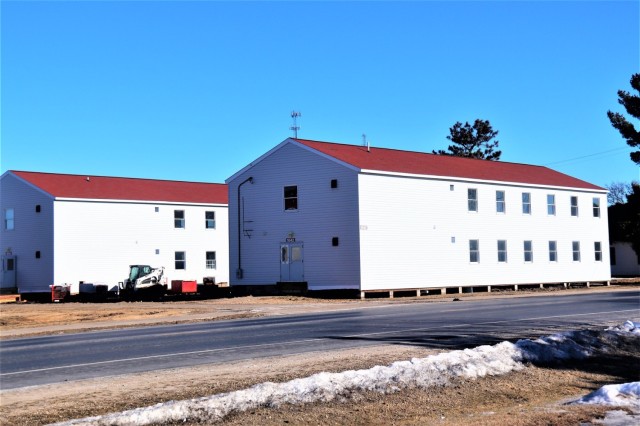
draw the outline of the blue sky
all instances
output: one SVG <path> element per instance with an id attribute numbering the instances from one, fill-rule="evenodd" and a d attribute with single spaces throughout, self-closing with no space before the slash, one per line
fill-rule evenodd
<path id="1" fill-rule="evenodd" d="M 503 161 L 544 165 L 599 185 L 639 178 L 639 168 L 628 159 L 629 148 L 605 116 L 608 109 L 626 113 L 617 102 L 617 89 L 631 91 L 630 76 L 640 70 L 640 1 L 490 1 L 338 2 L 98 1 L 42 2 L 1 1 L 1 169 L 198 181 L 221 182 L 292 134 L 290 111 L 301 111 L 299 137 L 359 145 L 364 132 L 373 146 L 419 151 L 446 148 L 449 129 L 456 121 L 489 120 L 497 131 Z"/>

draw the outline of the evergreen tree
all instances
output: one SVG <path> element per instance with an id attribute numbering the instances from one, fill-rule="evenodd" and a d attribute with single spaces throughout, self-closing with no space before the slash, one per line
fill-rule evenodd
<path id="1" fill-rule="evenodd" d="M 460 122 L 456 122 L 449 130 L 451 134 L 446 138 L 454 143 L 448 147 L 447 151 L 443 150 L 432 150 L 433 154 L 446 155 L 489 160 L 499 160 L 501 155 L 501 151 L 497 150 L 499 144 L 498 140 L 492 141 L 498 134 L 498 131 L 494 131 L 489 121 L 485 120 L 476 119 L 472 127 L 467 121 L 464 125 Z"/>
<path id="2" fill-rule="evenodd" d="M 627 120 L 622 114 L 608 111 L 607 114 L 614 128 L 618 130 L 629 146 L 633 148 L 640 148 L 640 133 L 635 129 L 634 125 Z M 622 90 L 618 90 L 618 102 L 625 107 L 628 114 L 635 118 L 640 120 L 640 96 L 634 95 Z M 632 87 L 640 94 L 640 74 L 633 74 L 630 81 Z M 630 153 L 631 160 L 640 166 L 640 149 Z"/>
<path id="3" fill-rule="evenodd" d="M 627 202 L 623 204 L 618 203 L 608 207 L 609 233 L 611 242 L 630 242 L 635 253 L 640 259 L 640 185 L 636 182 L 631 182 L 632 192 L 627 195 Z"/>

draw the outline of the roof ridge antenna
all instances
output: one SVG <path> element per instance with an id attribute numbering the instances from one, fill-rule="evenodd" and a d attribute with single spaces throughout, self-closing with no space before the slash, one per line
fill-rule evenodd
<path id="1" fill-rule="evenodd" d="M 297 124 L 297 118 L 301 116 L 301 112 L 297 111 L 293 111 L 292 110 L 291 115 L 293 122 L 293 126 L 289 127 L 294 133 L 294 138 L 297 139 L 298 137 L 298 131 L 300 128 Z"/>
<path id="2" fill-rule="evenodd" d="M 370 144 L 368 140 L 367 139 L 366 134 L 362 133 L 363 146 L 366 146 L 367 150 L 367 152 L 370 152 Z"/>

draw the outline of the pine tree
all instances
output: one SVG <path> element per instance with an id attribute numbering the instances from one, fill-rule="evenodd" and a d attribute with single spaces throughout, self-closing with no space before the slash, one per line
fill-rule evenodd
<path id="1" fill-rule="evenodd" d="M 449 130 L 450 134 L 447 139 L 454 143 L 448 146 L 447 151 L 443 150 L 432 150 L 433 154 L 446 155 L 499 161 L 501 155 L 501 151 L 497 150 L 499 144 L 498 140 L 492 141 L 498 134 L 498 131 L 494 131 L 489 121 L 485 120 L 476 119 L 472 127 L 467 121 L 464 125 L 460 122 L 456 122 Z"/>
<path id="2" fill-rule="evenodd" d="M 620 133 L 630 147 L 635 148 L 640 148 L 640 133 L 635 129 L 634 125 L 627 120 L 622 114 L 608 111 L 607 114 L 611 123 Z M 640 96 L 634 95 L 622 90 L 618 90 L 618 102 L 625 107 L 628 114 L 637 119 L 640 119 Z M 630 83 L 632 87 L 640 94 L 640 74 L 634 74 L 631 78 Z M 640 150 L 630 152 L 631 160 L 640 166 Z"/>

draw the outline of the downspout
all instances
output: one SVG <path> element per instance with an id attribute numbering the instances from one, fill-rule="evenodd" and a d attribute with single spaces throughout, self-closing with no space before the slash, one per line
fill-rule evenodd
<path id="1" fill-rule="evenodd" d="M 236 273 L 236 278 L 241 279 L 243 278 L 243 274 L 241 256 L 241 236 L 242 238 L 241 229 L 241 211 L 240 202 L 241 204 L 240 192 L 242 185 L 248 182 L 253 184 L 253 177 L 249 177 L 238 185 L 237 192 L 237 215 L 238 223 L 237 221 L 238 235 L 238 267 Z"/>

